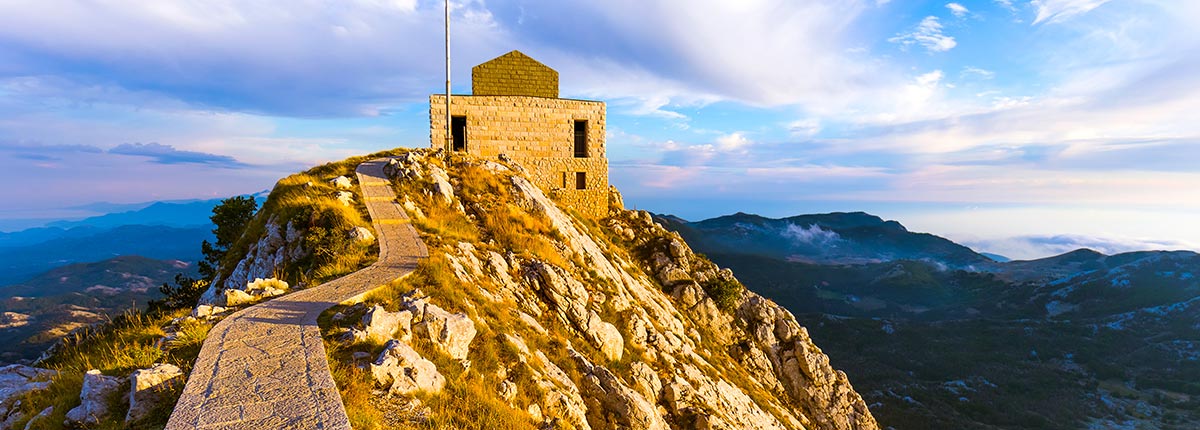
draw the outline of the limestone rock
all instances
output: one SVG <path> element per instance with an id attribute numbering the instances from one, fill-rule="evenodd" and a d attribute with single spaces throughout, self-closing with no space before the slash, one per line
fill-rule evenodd
<path id="1" fill-rule="evenodd" d="M 652 403 L 656 402 L 663 388 L 661 380 L 656 372 L 647 363 L 640 361 L 636 361 L 631 364 L 630 373 L 634 384 L 633 388 L 636 390 Z"/>
<path id="2" fill-rule="evenodd" d="M 507 380 L 503 380 L 499 385 L 498 390 L 498 394 L 507 402 L 511 402 L 514 397 L 516 396 L 518 389 L 516 384 Z"/>
<path id="3" fill-rule="evenodd" d="M 128 423 L 140 420 L 161 405 L 163 401 L 168 401 L 165 395 L 176 384 L 184 383 L 184 375 L 181 369 L 171 364 L 159 363 L 148 369 L 135 370 L 130 377 L 131 387 L 129 397 L 129 409 L 124 420 Z"/>
<path id="4" fill-rule="evenodd" d="M 354 202 L 354 194 L 348 191 L 338 191 L 334 197 L 344 206 L 353 206 Z"/>
<path id="5" fill-rule="evenodd" d="M 382 306 L 376 305 L 363 316 L 362 321 L 364 328 L 363 339 L 384 343 L 395 337 L 396 333 L 400 331 L 400 340 L 407 342 L 411 339 L 411 332 L 412 312 L 407 310 L 396 312 L 388 312 Z"/>
<path id="6" fill-rule="evenodd" d="M 329 180 L 330 184 L 339 189 L 349 189 L 353 187 L 351 179 L 345 176 L 339 176 Z"/>
<path id="7" fill-rule="evenodd" d="M 466 359 L 469 351 L 469 346 L 477 333 L 474 323 L 466 314 L 460 313 L 452 314 L 433 304 L 425 304 L 422 321 L 415 329 L 419 333 L 423 334 L 441 351 L 453 358 L 459 360 Z"/>
<path id="8" fill-rule="evenodd" d="M 289 288 L 289 284 L 285 281 L 277 279 L 273 278 L 257 278 L 253 281 L 247 284 L 245 289 L 250 295 L 258 297 L 272 297 L 285 294 Z"/>
<path id="9" fill-rule="evenodd" d="M 227 289 L 224 293 L 224 305 L 227 307 L 243 306 L 257 302 L 259 298 L 251 295 L 242 290 L 232 289 Z"/>
<path id="10" fill-rule="evenodd" d="M 66 416 L 68 425 L 87 427 L 97 425 L 105 417 L 109 415 L 108 400 L 120 385 L 120 378 L 102 375 L 99 370 L 90 370 L 84 374 L 83 383 L 80 395 L 81 404 L 67 412 Z"/>
<path id="11" fill-rule="evenodd" d="M 192 317 L 198 319 L 209 319 L 216 315 L 226 312 L 228 308 L 201 303 L 194 308 L 191 314 Z"/>
<path id="12" fill-rule="evenodd" d="M 374 241 L 375 237 L 369 229 L 359 226 L 357 226 L 351 229 L 349 234 L 351 239 L 364 243 L 370 243 Z"/>
<path id="13" fill-rule="evenodd" d="M 297 260 L 306 254 L 300 243 L 301 234 L 290 222 L 285 226 L 281 226 L 277 218 L 272 216 L 264 226 L 264 232 L 257 242 L 251 244 L 245 257 L 239 261 L 228 278 L 214 280 L 203 300 L 210 304 L 220 304 L 220 290 L 243 289 L 253 280 L 258 278 L 269 279 L 287 262 Z"/>
<path id="14" fill-rule="evenodd" d="M 630 429 L 665 430 L 669 428 L 664 419 L 658 413 L 653 404 L 640 394 L 623 383 L 620 378 L 604 367 L 593 365 L 586 358 L 572 350 L 573 357 L 583 374 L 583 392 L 589 396 L 589 421 L 595 429 Z"/>
<path id="15" fill-rule="evenodd" d="M 0 367 L 0 428 L 8 428 L 12 423 L 25 417 L 21 409 L 21 398 L 28 393 L 47 389 L 50 383 L 49 379 L 58 373 L 52 370 L 37 368 L 16 364 Z"/>
<path id="16" fill-rule="evenodd" d="M 432 362 L 422 357 L 406 343 L 396 340 L 390 340 L 374 363 L 370 364 L 369 369 L 378 386 L 385 387 L 393 394 L 410 394 L 420 391 L 432 393 L 440 392 L 444 388 L 446 381 Z"/>
<path id="17" fill-rule="evenodd" d="M 616 210 L 620 211 L 624 209 L 623 199 L 621 194 L 615 186 L 611 185 L 610 184 L 609 189 L 608 200 L 610 208 Z"/>
<path id="18" fill-rule="evenodd" d="M 605 357 L 611 361 L 616 361 L 622 358 L 624 347 L 624 341 L 620 332 L 613 324 L 602 321 L 598 314 L 593 311 L 589 314 L 586 332 L 588 336 L 597 346 Z"/>
<path id="19" fill-rule="evenodd" d="M 442 169 L 435 165 L 429 165 L 430 176 L 433 180 L 432 191 L 441 197 L 448 206 L 454 203 L 454 190 L 449 181 L 449 175 Z"/>

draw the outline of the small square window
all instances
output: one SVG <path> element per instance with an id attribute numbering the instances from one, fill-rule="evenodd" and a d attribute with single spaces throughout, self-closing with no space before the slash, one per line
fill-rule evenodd
<path id="1" fill-rule="evenodd" d="M 576 180 L 576 190 L 583 190 L 587 188 L 586 172 L 576 172 L 575 178 Z"/>

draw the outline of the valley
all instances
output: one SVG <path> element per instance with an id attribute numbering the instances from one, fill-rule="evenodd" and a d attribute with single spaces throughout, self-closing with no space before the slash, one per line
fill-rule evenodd
<path id="1" fill-rule="evenodd" d="M 907 232 L 899 223 L 859 213 L 812 215 L 777 220 L 742 214 L 691 223 L 672 217 L 658 218 L 719 264 L 731 268 L 748 287 L 793 311 L 833 360 L 845 364 L 847 373 L 881 422 L 898 429 L 961 429 L 1116 428 L 1189 429 L 1200 423 L 1200 350 L 1196 349 L 1200 336 L 1200 255 L 1190 252 L 1138 252 L 1107 256 L 1087 249 L 1033 261 L 1000 262 L 936 236 Z"/>

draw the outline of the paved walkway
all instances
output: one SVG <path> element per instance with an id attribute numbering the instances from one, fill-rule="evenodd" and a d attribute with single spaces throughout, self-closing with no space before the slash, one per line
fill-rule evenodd
<path id="1" fill-rule="evenodd" d="M 358 165 L 357 174 L 367 208 L 377 233 L 380 250 L 378 263 L 330 282 L 244 309 L 226 318 L 213 328 L 204 343 L 191 375 L 167 425 L 168 430 L 201 429 L 351 429 L 338 391 L 330 373 L 317 320 L 318 315 L 333 305 L 357 299 L 374 289 L 409 273 L 415 269 L 418 259 L 428 256 L 427 249 L 395 200 L 395 195 L 383 171 L 387 159 L 377 159 Z"/>

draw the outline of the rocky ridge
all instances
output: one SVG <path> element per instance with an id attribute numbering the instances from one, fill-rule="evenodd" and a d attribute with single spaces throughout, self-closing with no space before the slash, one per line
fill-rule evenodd
<path id="1" fill-rule="evenodd" d="M 370 298 L 377 304 L 345 307 L 333 316 L 326 342 L 349 353 L 345 358 L 371 374 L 380 395 L 396 397 L 410 406 L 419 391 L 435 396 L 454 396 L 447 384 L 467 383 L 491 386 L 481 394 L 507 407 L 516 421 L 543 427 L 591 429 L 725 428 L 855 430 L 877 429 L 878 425 L 844 373 L 836 370 L 788 310 L 742 287 L 732 274 L 693 252 L 680 236 L 656 224 L 649 213 L 622 209 L 618 191 L 611 189 L 609 217 L 596 221 L 579 218 L 560 209 L 553 199 L 531 184 L 518 164 L 457 158 L 448 164 L 422 150 L 402 155 L 388 167 L 402 203 L 429 246 L 431 257 L 390 296 Z M 409 419 L 430 420 L 428 410 Z"/>

